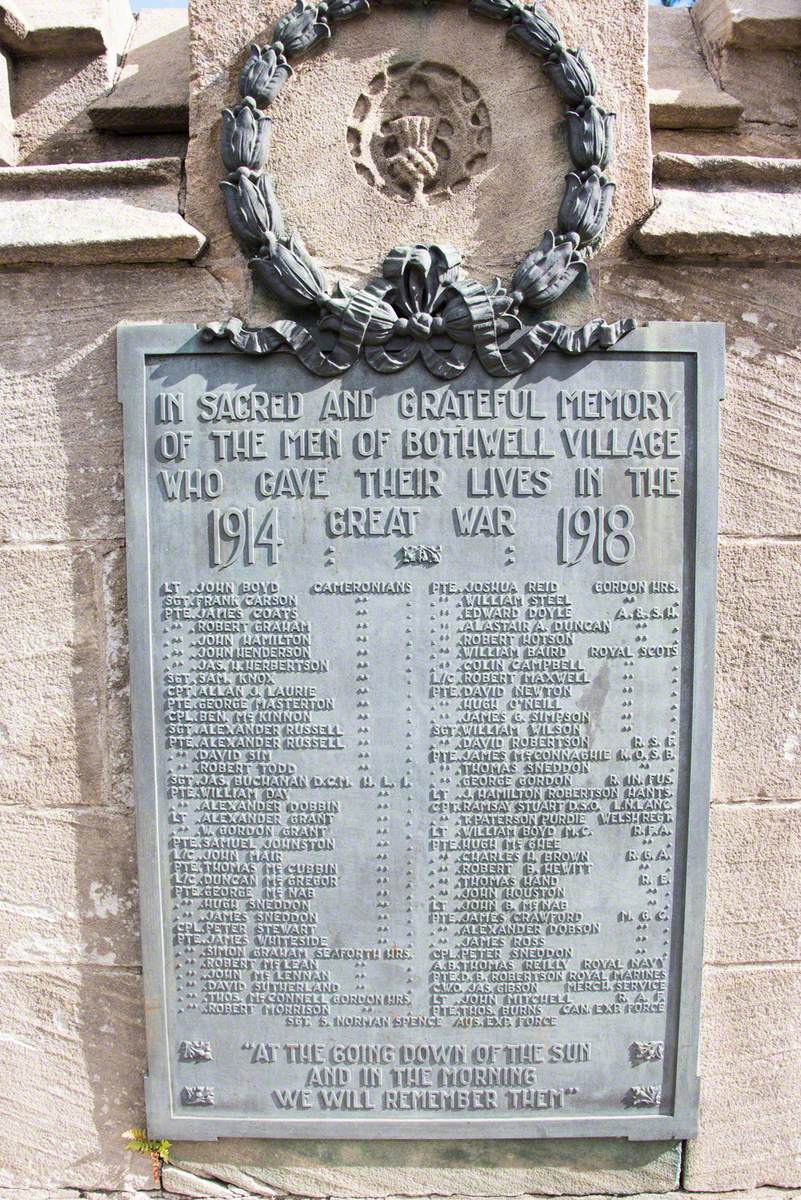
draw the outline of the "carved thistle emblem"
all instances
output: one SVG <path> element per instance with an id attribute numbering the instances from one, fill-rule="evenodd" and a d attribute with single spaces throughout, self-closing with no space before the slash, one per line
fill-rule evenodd
<path id="1" fill-rule="evenodd" d="M 600 240 L 608 220 L 615 186 L 605 173 L 611 157 L 614 115 L 598 106 L 596 74 L 583 51 L 566 48 L 560 30 L 536 2 L 526 7 L 513 0 L 467 0 L 471 12 L 509 23 L 508 34 L 543 61 L 543 69 L 565 102 L 568 149 L 576 170 L 569 172 L 556 226 L 520 261 L 507 287 L 460 279 L 460 253 L 451 247 L 420 244 L 396 247 L 383 261 L 383 278 L 356 289 L 330 285 L 297 233 L 286 230 L 271 177 L 264 172 L 273 122 L 264 112 L 293 73 L 288 61 L 331 37 L 331 24 L 370 10 L 368 0 L 335 0 L 310 4 L 297 0 L 294 8 L 277 22 L 270 46 L 252 46 L 240 78 L 241 102 L 223 112 L 222 157 L 229 174 L 221 185 L 232 229 L 247 252 L 254 280 L 276 299 L 308 314 L 305 320 L 278 320 L 259 330 L 247 329 L 236 319 L 204 329 L 206 339 L 225 338 L 245 353 L 293 352 L 315 375 L 333 376 L 346 372 L 361 353 L 376 371 L 396 372 L 418 358 L 440 379 L 456 378 L 476 356 L 488 374 L 504 377 L 520 373 L 551 347 L 573 355 L 613 345 L 636 325 L 632 318 L 609 325 L 599 318 L 575 330 L 548 319 L 525 325 L 520 312 L 543 310 L 588 273 L 586 255 Z M 387 170 L 413 197 L 425 193 L 440 169 L 436 148 L 439 129 L 432 114 L 406 111 L 389 121 L 384 144 Z"/>
<path id="2" fill-rule="evenodd" d="M 397 62 L 373 77 L 356 102 L 346 134 L 356 173 L 370 185 L 418 204 L 429 204 L 448 196 L 486 168 L 492 139 L 489 111 L 474 84 L 451 67 L 437 62 Z"/>

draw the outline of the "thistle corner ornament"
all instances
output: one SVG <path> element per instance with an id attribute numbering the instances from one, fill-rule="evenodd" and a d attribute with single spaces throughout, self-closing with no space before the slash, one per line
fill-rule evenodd
<path id="1" fill-rule="evenodd" d="M 378 372 L 395 372 L 419 359 L 436 378 L 454 379 L 476 358 L 487 373 L 505 378 L 522 372 L 550 348 L 572 355 L 612 346 L 637 325 L 631 317 L 611 324 L 598 318 L 576 329 L 535 316 L 587 275 L 586 253 L 600 243 L 611 209 L 615 185 L 605 174 L 612 154 L 614 115 L 598 106 L 596 74 L 583 51 L 566 49 L 560 30 L 537 1 L 525 7 L 514 0 L 467 0 L 472 13 L 509 22 L 508 34 L 536 56 L 565 103 L 567 143 L 574 170 L 568 174 L 555 230 L 546 230 L 540 243 L 521 260 L 506 287 L 497 278 L 491 286 L 460 277 L 460 252 L 448 246 L 417 244 L 394 247 L 385 258 L 381 278 L 358 288 L 330 284 L 297 233 L 286 230 L 271 177 L 265 169 L 273 125 L 266 110 L 294 72 L 288 61 L 331 37 L 331 24 L 369 12 L 369 0 L 330 0 L 315 4 L 297 0 L 293 9 L 276 23 L 273 42 L 267 47 L 252 46 L 239 80 L 241 102 L 222 112 L 222 158 L 228 174 L 221 186 L 231 227 L 247 254 L 254 281 L 273 297 L 299 312 L 299 318 L 277 320 L 260 329 L 247 328 L 237 319 L 204 327 L 206 339 L 225 338 L 244 353 L 263 355 L 289 350 L 314 374 L 330 378 L 346 372 L 361 355 Z M 521 314 L 527 310 L 536 318 L 525 324 Z"/>

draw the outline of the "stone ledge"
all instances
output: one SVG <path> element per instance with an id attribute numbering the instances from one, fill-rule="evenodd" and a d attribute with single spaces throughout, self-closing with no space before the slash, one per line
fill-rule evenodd
<path id="1" fill-rule="evenodd" d="M 718 188 L 721 184 L 775 190 L 788 190 L 801 189 L 801 159 L 788 159 L 750 156 L 698 155 L 671 153 L 663 153 L 656 156 L 654 162 L 654 180 L 661 183 L 680 183 L 700 187 Z"/>
<path id="2" fill-rule="evenodd" d="M 16 56 L 42 57 L 76 55 L 97 55 L 109 50 L 122 52 L 130 35 L 134 21 L 127 0 L 1 0 L 0 5 L 0 44 Z"/>
<path id="3" fill-rule="evenodd" d="M 173 157 L 97 162 L 37 165 L 0 169 L 0 203 L 3 198 L 2 193 L 19 191 L 39 191 L 46 195 L 68 190 L 83 190 L 102 191 L 120 187 L 139 189 L 163 186 L 177 193 L 181 178 L 181 159 Z"/>
<path id="4" fill-rule="evenodd" d="M 705 158 L 687 155 L 659 155 L 655 163 L 655 178 L 665 186 L 656 191 L 657 207 L 632 238 L 645 254 L 658 257 L 683 258 L 713 257 L 743 261 L 776 262 L 801 262 L 801 164 L 798 160 L 722 157 Z"/>
<path id="5" fill-rule="evenodd" d="M 801 5 L 798 0 L 697 0 L 693 12 L 693 20 L 703 42 L 713 50 L 726 46 L 755 50 L 786 50 L 801 47 Z"/>
<path id="6" fill-rule="evenodd" d="M 189 33 L 186 9 L 168 8 L 159 10 L 144 10 L 138 14 L 134 31 L 119 78 L 109 94 L 90 104 L 87 111 L 95 128 L 125 133 L 166 132 L 183 132 L 188 129 L 189 74 Z"/>
<path id="7" fill-rule="evenodd" d="M 176 158 L 0 169 L 0 264 L 13 265 L 30 263 L 93 264 L 116 262 L 163 262 L 195 259 L 205 244 L 204 236 L 184 220 L 177 207 L 182 164 Z"/>
<path id="8" fill-rule="evenodd" d="M 50 1187 L 38 1188 L 16 1188 L 10 1189 L 0 1186 L 0 1200 L 163 1200 L 165 1194 L 161 1190 L 133 1191 L 98 1191 L 73 1188 Z"/>
<path id="9" fill-rule="evenodd" d="M 729 128 L 738 124 L 743 107 L 739 100 L 720 89 L 710 73 L 700 49 L 689 9 L 660 8 L 649 8 L 649 93 L 651 128 L 686 129 L 710 129 Z"/>
<path id="10" fill-rule="evenodd" d="M 347 1197 L 362 1200 L 387 1200 L 431 1196 L 480 1200 L 507 1200 L 514 1197 L 569 1197 L 634 1196 L 641 1200 L 676 1194 L 682 1151 L 677 1143 L 633 1142 L 592 1138 L 514 1141 L 433 1142 L 295 1141 L 236 1139 L 199 1143 L 174 1143 L 169 1166 L 161 1182 L 166 1193 L 202 1196 L 286 1196 L 325 1200 Z M 179 1191 L 194 1181 L 198 1192 Z"/>
<path id="11" fill-rule="evenodd" d="M 164 1195 L 190 1197 L 196 1200 L 233 1200 L 244 1196 L 285 1197 L 286 1193 L 276 1192 L 244 1172 L 231 1171 L 231 1187 L 169 1164 L 162 1171 L 162 1184 Z M 753 1190 L 703 1194 L 681 1191 L 671 1192 L 670 1196 L 676 1200 L 801 1200 L 801 1192 L 766 1187 Z M 408 1195 L 388 1195 L 384 1200 L 431 1200 L 433 1194 L 421 1191 Z M 462 1192 L 448 1195 L 448 1200 L 492 1200 L 487 1195 Z M 528 1193 L 510 1193 L 504 1200 L 548 1200 L 545 1196 Z M 631 1200 L 662 1200 L 664 1194 L 650 1193 L 639 1193 Z M 584 1196 L 583 1200 L 610 1200 L 605 1196 L 597 1195 Z M 352 1200 L 347 1193 L 336 1193 L 343 1200 Z M 578 1200 L 567 1194 L 562 1200 Z M 154 1200 L 158 1200 L 154 1193 L 147 1193 Z M 3 1200 L 3 1192 L 0 1188 L 0 1200 Z M 61 1200 L 60 1194 L 53 1200 Z"/>

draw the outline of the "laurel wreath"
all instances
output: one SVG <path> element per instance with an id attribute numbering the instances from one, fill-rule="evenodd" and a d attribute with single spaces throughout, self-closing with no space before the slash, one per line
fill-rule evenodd
<path id="1" fill-rule="evenodd" d="M 538 0 L 526 7 L 515 0 L 467 0 L 470 12 L 509 23 L 508 35 L 542 61 L 542 67 L 565 103 L 567 146 L 574 169 L 568 174 L 555 230 L 550 229 L 517 266 L 507 289 L 497 280 L 491 287 L 459 278 L 460 253 L 449 247 L 416 245 L 394 248 L 383 263 L 383 279 L 354 290 L 339 284 L 334 292 L 298 234 L 286 230 L 271 175 L 265 171 L 272 130 L 268 109 L 294 72 L 289 62 L 331 37 L 333 24 L 370 12 L 370 0 L 299 0 L 277 23 L 269 46 L 252 45 L 239 79 L 240 102 L 222 112 L 221 152 L 228 174 L 221 186 L 231 227 L 247 254 L 254 279 L 274 297 L 297 309 L 317 310 L 317 322 L 278 321 L 260 330 L 247 330 L 237 320 L 205 328 L 206 337 L 226 337 L 240 349 L 254 354 L 291 349 L 315 374 L 336 375 L 347 369 L 361 352 L 378 371 L 400 370 L 419 354 L 432 373 L 448 379 L 462 372 L 476 351 L 486 370 L 495 375 L 517 374 L 551 346 L 576 354 L 594 345 L 611 346 L 635 325 L 631 320 L 608 325 L 599 319 L 575 330 L 548 320 L 525 328 L 517 315 L 521 306 L 535 310 L 546 308 L 587 273 L 586 254 L 600 242 L 610 214 L 615 185 L 605 173 L 611 159 L 615 115 L 597 104 L 597 77 L 585 52 L 567 48 L 558 26 L 547 16 Z"/>

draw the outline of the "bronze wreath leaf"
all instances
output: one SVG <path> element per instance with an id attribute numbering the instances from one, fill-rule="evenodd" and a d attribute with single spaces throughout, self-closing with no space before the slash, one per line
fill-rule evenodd
<path id="1" fill-rule="evenodd" d="M 502 376 L 518 373 L 551 347 L 570 354 L 611 346 L 636 325 L 632 319 L 610 325 L 599 319 L 573 330 L 549 320 L 524 328 L 518 313 L 520 308 L 542 309 L 556 301 L 571 285 L 587 277 L 586 250 L 599 243 L 610 215 L 615 186 L 605 173 L 612 156 L 614 114 L 597 105 L 597 77 L 584 51 L 566 48 L 560 29 L 537 0 L 526 6 L 515 0 L 468 0 L 468 9 L 476 15 L 509 22 L 507 34 L 543 61 L 541 66 L 564 101 L 567 147 L 575 169 L 568 174 L 555 230 L 546 230 L 540 243 L 516 267 L 508 289 L 460 279 L 460 254 L 454 248 L 421 244 L 396 247 L 385 258 L 382 280 L 355 289 L 338 286 L 333 292 L 297 232 L 286 232 L 270 174 L 265 173 L 273 123 L 265 111 L 294 72 L 289 62 L 332 36 L 331 25 L 370 12 L 370 0 L 297 0 L 291 10 L 277 21 L 270 46 L 252 45 L 239 78 L 240 102 L 222 111 L 221 153 L 228 175 L 221 186 L 231 228 L 248 254 L 253 279 L 275 298 L 294 307 L 318 312 L 311 325 L 283 320 L 259 330 L 246 330 L 239 321 L 205 327 L 204 337 L 225 337 L 245 353 L 293 352 L 314 374 L 335 375 L 347 370 L 361 353 L 376 370 L 395 372 L 419 356 L 433 374 L 446 379 L 462 373 L 475 353 L 488 373 Z"/>

